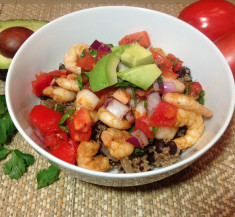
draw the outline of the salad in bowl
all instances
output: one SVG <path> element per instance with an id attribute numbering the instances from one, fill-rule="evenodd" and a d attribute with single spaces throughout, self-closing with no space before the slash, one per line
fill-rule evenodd
<path id="1" fill-rule="evenodd" d="M 205 92 L 199 82 L 193 80 L 189 68 L 183 65 L 183 61 L 171 53 L 165 53 L 163 48 L 153 47 L 147 30 L 126 35 L 118 41 L 116 45 L 102 42 L 96 39 L 90 44 L 79 43 L 72 45 L 64 55 L 64 62 L 58 65 L 58 70 L 36 74 L 36 78 L 32 82 L 32 91 L 40 100 L 40 104 L 33 107 L 29 114 L 29 118 L 35 128 L 35 132 L 49 150 L 51 154 L 66 162 L 86 169 L 100 171 L 108 171 L 115 169 L 120 173 L 133 173 L 149 171 L 155 168 L 168 166 L 177 162 L 184 151 L 195 144 L 203 134 L 205 127 L 203 117 L 211 118 L 213 114 L 211 110 L 204 106 L 204 98 Z"/>

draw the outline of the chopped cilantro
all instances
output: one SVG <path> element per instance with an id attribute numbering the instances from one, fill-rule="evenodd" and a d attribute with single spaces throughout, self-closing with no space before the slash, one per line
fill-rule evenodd
<path id="1" fill-rule="evenodd" d="M 95 60 L 97 57 L 97 50 L 93 49 L 90 49 L 89 52 L 92 56 Z"/>
<path id="2" fill-rule="evenodd" d="M 137 102 L 135 91 L 135 87 L 134 89 L 133 87 L 132 92 L 134 103 L 135 106 Z"/>
<path id="3" fill-rule="evenodd" d="M 82 82 L 82 78 L 81 74 L 79 75 L 77 75 L 77 79 L 79 88 L 81 91 L 84 87 L 84 86 Z"/>
<path id="4" fill-rule="evenodd" d="M 10 150 L 2 146 L 0 146 L 0 161 L 6 158 L 6 157 L 10 152 Z"/>
<path id="5" fill-rule="evenodd" d="M 173 66 L 171 67 L 173 67 L 178 63 L 179 59 L 177 59 L 177 60 L 173 62 Z"/>
<path id="6" fill-rule="evenodd" d="M 144 102 L 144 108 L 147 109 L 147 104 L 146 100 L 142 101 Z"/>
<path id="7" fill-rule="evenodd" d="M 204 100 L 205 93 L 206 92 L 202 90 L 199 94 L 198 102 L 203 105 L 205 104 L 205 98 Z"/>
<path id="8" fill-rule="evenodd" d="M 137 156 L 143 156 L 144 154 L 144 149 L 136 148 L 135 147 L 133 154 Z"/>
<path id="9" fill-rule="evenodd" d="M 3 167 L 4 173 L 10 177 L 12 179 L 16 179 L 18 180 L 26 171 L 26 167 L 32 165 L 34 162 L 34 158 L 33 156 L 29 154 L 25 154 L 18 150 L 13 150 L 11 155 L 11 159 L 4 164 Z"/>
<path id="10" fill-rule="evenodd" d="M 191 84 L 188 84 L 185 90 L 185 94 L 188 95 L 189 95 L 191 87 Z"/>
<path id="11" fill-rule="evenodd" d="M 8 112 L 6 102 L 5 95 L 0 95 L 0 144 L 5 144 L 9 138 L 13 136 L 14 133 L 16 128 L 15 127 Z"/>
<path id="12" fill-rule="evenodd" d="M 161 76 L 160 75 L 157 79 L 157 81 L 159 85 L 163 84 L 163 81 Z"/>
<path id="13" fill-rule="evenodd" d="M 58 124 L 59 126 L 64 124 L 67 119 L 72 116 L 72 115 L 74 111 L 74 109 L 73 109 L 68 113 L 67 113 L 64 115 L 62 117 Z"/>
<path id="14" fill-rule="evenodd" d="M 139 88 L 137 86 L 127 81 L 120 81 L 114 86 L 117 87 L 130 87 Z"/>
<path id="15" fill-rule="evenodd" d="M 39 189 L 43 187 L 47 186 L 53 183 L 59 179 L 59 175 L 60 171 L 58 168 L 53 165 L 52 165 L 47 169 L 42 170 L 37 174 L 36 179 L 37 177 L 37 188 Z"/>
<path id="16" fill-rule="evenodd" d="M 55 109 L 57 111 L 63 114 L 65 109 L 65 106 L 63 106 L 60 104 L 56 104 Z"/>
<path id="17" fill-rule="evenodd" d="M 129 135 L 132 131 L 133 133 L 133 131 L 135 127 L 134 123 L 132 126 L 128 131 Z"/>
<path id="18" fill-rule="evenodd" d="M 155 137 L 158 130 L 158 127 L 153 127 L 154 137 Z"/>
<path id="19" fill-rule="evenodd" d="M 80 58 L 82 58 L 86 56 L 86 54 L 83 50 L 80 55 Z"/>

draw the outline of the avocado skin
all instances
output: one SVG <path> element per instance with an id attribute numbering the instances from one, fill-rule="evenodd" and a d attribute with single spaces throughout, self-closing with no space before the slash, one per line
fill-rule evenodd
<path id="1" fill-rule="evenodd" d="M 6 21 L 0 21 L 0 32 L 8 28 L 17 26 L 24 27 L 30 29 L 35 32 L 37 30 L 43 26 L 48 23 L 48 21 L 38 20 L 8 20 Z M 12 58 L 7 58 L 2 55 L 0 55 L 0 78 L 1 80 L 5 80 L 6 79 L 6 75 L 10 65 Z"/>

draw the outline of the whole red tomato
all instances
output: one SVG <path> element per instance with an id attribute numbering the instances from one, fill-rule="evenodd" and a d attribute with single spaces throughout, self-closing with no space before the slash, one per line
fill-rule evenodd
<path id="1" fill-rule="evenodd" d="M 188 6 L 181 11 L 179 15 L 179 19 L 183 20 L 196 28 L 206 35 L 209 38 L 213 41 L 227 33 L 235 29 L 235 5 L 227 1 L 223 0 L 200 0 Z"/>
<path id="2" fill-rule="evenodd" d="M 231 32 L 230 32 L 219 38 L 214 42 L 216 45 L 220 50 L 223 54 L 227 61 L 230 66 L 231 69 L 233 73 L 234 78 L 235 80 L 235 30 Z"/>

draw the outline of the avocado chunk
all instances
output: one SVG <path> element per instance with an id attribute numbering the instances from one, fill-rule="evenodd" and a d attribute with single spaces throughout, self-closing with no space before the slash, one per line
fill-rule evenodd
<path id="1" fill-rule="evenodd" d="M 148 65 L 143 65 L 131 68 L 127 70 L 123 70 L 123 71 L 118 73 L 117 75 L 123 80 L 125 80 L 145 90 L 147 90 L 161 74 L 162 73 L 160 69 L 158 68 L 156 64 L 146 64 Z"/>
<path id="2" fill-rule="evenodd" d="M 123 53 L 121 55 L 121 59 L 122 63 L 128 66 L 129 67 L 135 67 L 137 66 L 150 64 L 154 63 L 153 57 L 151 52 L 138 44 L 139 43 L 136 43 L 131 46 L 125 49 Z"/>
<path id="3" fill-rule="evenodd" d="M 101 58 L 94 67 L 93 70 L 88 73 L 89 80 L 90 84 L 91 90 L 95 92 L 105 88 L 113 85 L 117 83 L 117 67 L 120 61 L 118 57 L 113 53 L 109 53 Z"/>

